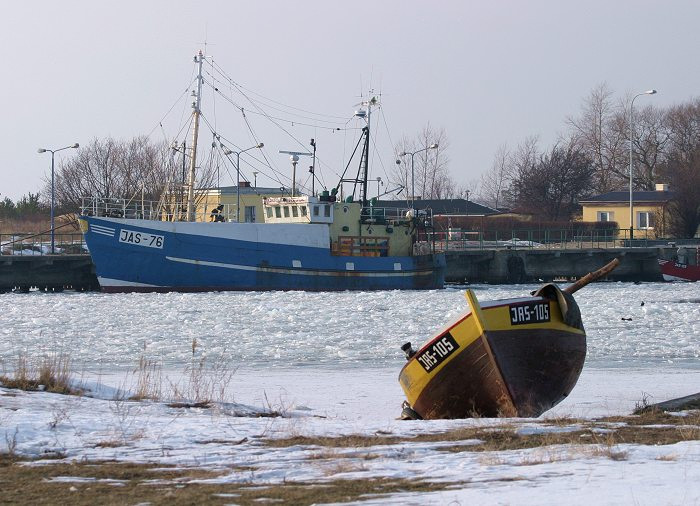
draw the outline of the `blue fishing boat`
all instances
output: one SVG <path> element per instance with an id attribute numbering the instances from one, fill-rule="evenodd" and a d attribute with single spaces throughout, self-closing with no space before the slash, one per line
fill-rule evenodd
<path id="1" fill-rule="evenodd" d="M 199 66 L 197 99 L 193 106 L 193 150 L 190 160 L 189 180 L 181 193 L 187 202 L 174 202 L 166 194 L 158 201 L 93 198 L 84 198 L 79 220 L 102 290 L 109 292 L 161 291 L 260 290 L 359 290 L 434 289 L 444 287 L 445 254 L 435 252 L 431 238 L 432 216 L 409 208 L 380 209 L 367 197 L 370 109 L 376 102 L 371 98 L 356 115 L 367 121 L 357 146 L 363 146 L 357 178 L 340 180 L 336 187 L 316 195 L 297 195 L 293 184 L 289 192 L 284 189 L 262 199 L 262 222 L 242 223 L 239 216 L 240 201 L 233 214 L 223 205 L 195 198 L 196 147 L 199 123 L 203 57 L 201 51 L 195 59 Z M 359 187 L 359 198 L 340 198 L 338 194 L 343 182 L 350 182 Z"/>

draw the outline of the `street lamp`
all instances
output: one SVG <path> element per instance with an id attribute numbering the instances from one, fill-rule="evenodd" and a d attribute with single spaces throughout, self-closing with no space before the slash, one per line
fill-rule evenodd
<path id="1" fill-rule="evenodd" d="M 79 146 L 78 142 L 71 145 L 54 150 L 42 148 L 37 149 L 38 153 L 51 152 L 51 206 L 50 215 L 51 237 L 51 254 L 55 254 L 55 242 L 54 219 L 55 198 L 54 175 L 54 157 L 55 153 L 69 148 L 77 149 Z"/>
<path id="2" fill-rule="evenodd" d="M 375 180 L 377 183 L 377 199 L 379 199 L 380 193 L 380 185 L 384 185 L 384 184 L 381 177 L 378 176 Z"/>
<path id="3" fill-rule="evenodd" d="M 629 147 L 629 201 L 630 223 L 630 246 L 632 246 L 632 242 L 634 230 L 633 207 L 633 110 L 634 100 L 639 97 L 645 95 L 652 95 L 657 93 L 657 90 L 652 89 L 635 95 L 633 98 L 630 105 L 630 124 Z"/>
<path id="4" fill-rule="evenodd" d="M 434 143 L 429 146 L 413 152 L 406 152 L 406 151 L 399 153 L 399 156 L 411 155 L 411 165 L 412 187 L 412 209 L 415 209 L 415 185 L 414 162 L 414 155 L 421 152 L 427 151 L 430 149 L 436 149 L 440 146 L 438 143 Z M 398 159 L 396 163 L 400 163 Z"/>
<path id="5" fill-rule="evenodd" d="M 236 154 L 236 160 L 237 182 L 237 197 L 236 218 L 236 222 L 239 223 L 240 221 L 240 154 L 253 149 L 265 147 L 262 142 L 258 144 L 240 151 L 233 151 L 223 146 L 223 153 L 227 156 L 232 154 Z"/>

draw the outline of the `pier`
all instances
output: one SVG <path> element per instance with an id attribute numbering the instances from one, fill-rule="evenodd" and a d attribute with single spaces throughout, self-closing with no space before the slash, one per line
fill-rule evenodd
<path id="1" fill-rule="evenodd" d="M 61 255 L 0 255 L 0 292 L 16 291 L 27 292 L 32 289 L 38 289 L 44 291 L 53 291 L 74 290 L 78 291 L 99 290 L 99 286 L 89 254 L 65 254 Z"/>
<path id="2" fill-rule="evenodd" d="M 616 257 L 621 260 L 620 266 L 607 277 L 611 280 L 622 281 L 663 281 L 657 258 L 671 258 L 675 251 L 675 247 L 635 247 L 631 248 L 545 249 L 483 249 L 456 251 L 450 251 L 446 253 L 447 260 L 446 281 L 456 283 L 484 283 L 501 284 L 524 283 L 576 279 L 596 270 Z"/>

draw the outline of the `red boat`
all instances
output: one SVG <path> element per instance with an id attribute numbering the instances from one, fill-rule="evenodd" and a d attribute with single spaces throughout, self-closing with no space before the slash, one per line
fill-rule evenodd
<path id="1" fill-rule="evenodd" d="M 664 280 L 669 281 L 700 281 L 700 265 L 691 265 L 670 260 L 658 259 L 660 267 Z"/>

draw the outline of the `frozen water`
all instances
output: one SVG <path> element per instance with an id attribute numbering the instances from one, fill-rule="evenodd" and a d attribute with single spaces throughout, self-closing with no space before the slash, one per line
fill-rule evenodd
<path id="1" fill-rule="evenodd" d="M 452 286 L 440 291 L 405 291 L 320 293 L 300 292 L 229 292 L 198 294 L 149 294 L 47 293 L 5 294 L 0 297 L 0 361 L 9 369 L 19 351 L 31 351 L 30 356 L 53 351 L 69 351 L 78 369 L 110 371 L 131 369 L 142 354 L 175 368 L 190 361 L 194 339 L 199 352 L 210 356 L 227 357 L 235 366 L 275 368 L 311 367 L 316 368 L 383 367 L 399 370 L 404 359 L 399 347 L 408 340 L 418 345 L 467 308 L 462 286 Z M 700 293 L 698 284 L 663 284 L 598 283 L 590 285 L 576 295 L 588 336 L 588 366 L 648 367 L 669 366 L 698 367 L 700 354 Z M 537 287 L 533 285 L 499 286 L 473 285 L 481 301 L 523 296 Z"/>

